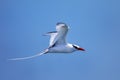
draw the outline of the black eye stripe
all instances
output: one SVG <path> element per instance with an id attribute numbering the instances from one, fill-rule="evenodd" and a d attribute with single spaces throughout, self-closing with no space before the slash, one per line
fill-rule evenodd
<path id="1" fill-rule="evenodd" d="M 76 49 L 77 49 L 79 48 L 74 45 L 71 45 Z"/>

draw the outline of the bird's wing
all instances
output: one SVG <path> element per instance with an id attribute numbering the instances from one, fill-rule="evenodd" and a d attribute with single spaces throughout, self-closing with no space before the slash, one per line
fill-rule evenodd
<path id="1" fill-rule="evenodd" d="M 46 50 L 42 52 L 35 55 L 26 57 L 17 58 L 7 59 L 10 60 L 22 60 L 29 59 L 40 56 L 48 52 L 48 49 L 46 49 Z"/>
<path id="2" fill-rule="evenodd" d="M 66 42 L 66 35 L 68 31 L 68 26 L 61 25 L 57 25 L 56 27 L 56 31 L 50 32 L 49 32 L 45 35 L 50 35 L 50 38 L 49 47 L 52 47 L 54 45 L 65 44 Z"/>
<path id="3" fill-rule="evenodd" d="M 54 45 L 57 39 L 56 36 L 57 38 L 58 32 L 56 31 L 51 31 L 53 32 L 49 32 L 44 35 L 49 35 L 50 36 L 49 47 L 53 46 L 53 43 Z"/>
<path id="4" fill-rule="evenodd" d="M 66 42 L 66 36 L 69 28 L 68 27 L 65 23 L 57 23 L 56 29 L 58 33 L 56 37 L 57 39 L 56 44 L 65 44 Z"/>

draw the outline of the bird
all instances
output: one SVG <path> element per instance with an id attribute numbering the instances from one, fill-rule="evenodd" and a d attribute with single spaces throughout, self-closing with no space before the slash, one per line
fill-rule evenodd
<path id="1" fill-rule="evenodd" d="M 46 49 L 42 52 L 35 55 L 26 57 L 16 58 L 8 59 L 11 60 L 23 60 L 32 58 L 40 56 L 44 54 L 51 53 L 71 53 L 77 51 L 84 51 L 86 50 L 81 47 L 77 45 L 66 42 L 66 38 L 69 28 L 69 26 L 62 22 L 58 22 L 56 25 L 56 31 L 49 32 L 43 35 L 46 36 L 50 36 L 50 39 L 48 48 Z"/>

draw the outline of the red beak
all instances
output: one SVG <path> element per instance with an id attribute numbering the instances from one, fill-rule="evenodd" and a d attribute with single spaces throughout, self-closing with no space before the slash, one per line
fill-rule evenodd
<path id="1" fill-rule="evenodd" d="M 86 50 L 82 48 L 78 48 L 78 50 L 84 51 Z"/>

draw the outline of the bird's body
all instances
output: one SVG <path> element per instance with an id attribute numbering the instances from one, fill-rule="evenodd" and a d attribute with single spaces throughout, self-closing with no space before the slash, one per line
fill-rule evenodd
<path id="1" fill-rule="evenodd" d="M 72 44 L 66 42 L 66 36 L 69 29 L 69 27 L 64 23 L 57 23 L 56 26 L 56 31 L 49 32 L 44 35 L 46 35 L 50 36 L 50 38 L 49 47 L 41 53 L 28 57 L 18 58 L 9 59 L 12 60 L 21 60 L 28 59 L 39 56 L 46 53 L 71 53 L 75 51 L 82 50 L 80 51 L 84 51 L 84 49 L 76 45 Z"/>
<path id="2" fill-rule="evenodd" d="M 56 46 L 49 48 L 49 51 L 47 52 L 52 53 L 70 53 L 75 51 L 75 50 L 72 45 L 73 44 L 66 43 L 68 44 L 64 44 Z"/>

